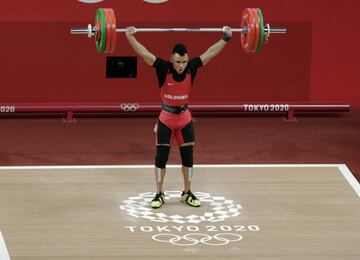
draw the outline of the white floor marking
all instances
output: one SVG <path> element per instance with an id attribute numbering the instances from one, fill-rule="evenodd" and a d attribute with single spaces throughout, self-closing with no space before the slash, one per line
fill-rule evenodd
<path id="1" fill-rule="evenodd" d="M 8 253 L 4 239 L 0 230 L 0 260 L 10 260 L 10 257 Z"/>
<path id="2" fill-rule="evenodd" d="M 345 178 L 349 183 L 360 198 L 360 185 L 356 178 L 354 176 L 345 164 L 343 165 L 338 166 L 339 169 L 342 173 Z"/>
<path id="3" fill-rule="evenodd" d="M 141 169 L 154 168 L 154 165 L 68 165 L 66 166 L 0 166 L 0 170 L 29 170 L 52 169 L 122 169 L 126 168 L 133 169 Z M 305 167 L 338 167 L 344 164 L 200 164 L 198 165 L 194 165 L 194 167 L 201 168 L 258 168 L 279 167 L 286 167 L 290 168 Z M 166 168 L 181 168 L 181 165 L 167 165 Z"/>

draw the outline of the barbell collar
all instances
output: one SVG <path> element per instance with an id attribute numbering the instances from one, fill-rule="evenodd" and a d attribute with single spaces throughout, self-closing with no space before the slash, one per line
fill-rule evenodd
<path id="1" fill-rule="evenodd" d="M 85 28 L 73 28 L 75 29 L 71 29 L 71 34 L 88 34 L 89 30 Z M 94 31 L 95 33 L 95 30 Z"/>

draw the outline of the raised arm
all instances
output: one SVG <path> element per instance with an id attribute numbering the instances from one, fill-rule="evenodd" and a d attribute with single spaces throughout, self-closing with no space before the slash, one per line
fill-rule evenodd
<path id="1" fill-rule="evenodd" d="M 224 29 L 224 33 L 225 33 L 223 38 L 208 48 L 204 53 L 200 55 L 200 59 L 202 60 L 203 65 L 205 65 L 213 58 L 220 53 L 222 49 L 226 46 L 227 42 L 231 39 L 232 35 L 231 28 L 227 26 L 225 26 Z"/>
<path id="2" fill-rule="evenodd" d="M 130 44 L 137 54 L 142 58 L 143 58 L 147 65 L 152 66 L 154 63 L 156 59 L 156 57 L 150 52 L 140 43 L 138 42 L 134 36 L 134 35 L 136 32 L 136 28 L 132 26 L 131 26 L 127 28 L 126 36 Z"/>

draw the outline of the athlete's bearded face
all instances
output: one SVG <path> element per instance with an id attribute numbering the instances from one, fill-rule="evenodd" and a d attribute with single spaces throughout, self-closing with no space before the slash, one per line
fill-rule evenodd
<path id="1" fill-rule="evenodd" d="M 177 53 L 174 53 L 170 58 L 171 61 L 173 65 L 174 70 L 179 74 L 182 74 L 184 71 L 188 63 L 189 57 L 188 58 L 188 54 L 185 53 L 185 55 L 181 56 Z"/>

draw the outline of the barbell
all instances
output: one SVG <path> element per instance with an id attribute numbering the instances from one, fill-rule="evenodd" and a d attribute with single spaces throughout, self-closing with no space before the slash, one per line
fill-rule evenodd
<path id="1" fill-rule="evenodd" d="M 283 34 L 287 32 L 287 29 L 283 28 L 271 28 L 269 24 L 264 24 L 262 12 L 259 8 L 245 8 L 242 13 L 241 22 L 241 28 L 232 28 L 231 32 L 241 32 L 241 44 L 244 51 L 248 53 L 258 53 L 262 50 L 263 46 L 268 40 L 271 34 Z M 81 28 L 71 29 L 71 34 L 86 34 L 90 38 L 94 36 L 95 38 L 96 48 L 99 53 L 114 53 L 116 42 L 116 32 L 127 32 L 127 28 L 121 29 L 116 29 L 116 19 L 114 10 L 110 8 L 99 8 L 96 13 L 94 26 L 89 24 L 87 28 Z M 136 28 L 136 32 L 224 32 L 224 28 Z"/>

